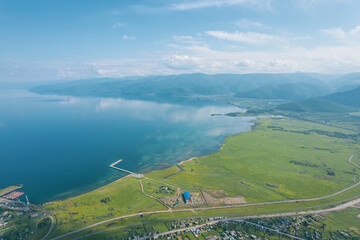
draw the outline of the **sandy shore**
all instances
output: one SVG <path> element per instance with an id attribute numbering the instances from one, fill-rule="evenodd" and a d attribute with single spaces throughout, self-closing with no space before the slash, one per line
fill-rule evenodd
<path id="1" fill-rule="evenodd" d="M 182 165 L 184 163 L 189 162 L 197 158 L 200 158 L 198 157 L 192 157 L 187 160 L 182 161 L 177 165 Z"/>

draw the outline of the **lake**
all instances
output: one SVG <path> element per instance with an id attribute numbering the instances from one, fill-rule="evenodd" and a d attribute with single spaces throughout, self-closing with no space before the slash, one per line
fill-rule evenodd
<path id="1" fill-rule="evenodd" d="M 2 89 L 0 95 L 0 188 L 22 183 L 31 203 L 42 203 L 72 196 L 89 191 L 122 177 L 124 174 L 108 166 L 119 159 L 124 159 L 118 166 L 135 172 L 146 172 L 151 170 L 164 168 L 195 156 L 207 155 L 219 149 L 225 137 L 231 135 L 250 130 L 252 118 L 245 117 L 211 116 L 211 114 L 222 114 L 232 112 L 238 112 L 243 110 L 229 104 L 212 102 L 176 103 L 162 103 L 138 100 L 128 100 L 117 98 L 85 98 L 38 95 L 25 90 L 6 90 Z"/>

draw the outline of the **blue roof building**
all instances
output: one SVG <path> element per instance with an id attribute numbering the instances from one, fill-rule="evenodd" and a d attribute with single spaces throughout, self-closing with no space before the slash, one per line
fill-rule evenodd
<path id="1" fill-rule="evenodd" d="M 191 196 L 189 192 L 184 192 L 183 196 L 184 194 L 184 198 L 186 202 L 190 200 L 191 198 Z"/>

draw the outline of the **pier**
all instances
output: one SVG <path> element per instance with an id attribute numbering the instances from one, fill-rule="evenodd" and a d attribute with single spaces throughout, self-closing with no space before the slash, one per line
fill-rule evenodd
<path id="1" fill-rule="evenodd" d="M 121 162 L 122 162 L 122 159 L 119 160 L 109 165 L 112 168 L 126 173 L 129 174 L 134 177 L 139 178 L 143 177 L 143 174 L 139 173 L 134 173 L 125 169 L 119 168 L 114 165 L 116 165 Z"/>

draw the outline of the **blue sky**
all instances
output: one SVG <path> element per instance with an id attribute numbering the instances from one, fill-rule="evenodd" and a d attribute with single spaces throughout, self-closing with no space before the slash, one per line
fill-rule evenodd
<path id="1" fill-rule="evenodd" d="M 117 77 L 133 75 L 157 75 L 199 72 L 208 73 L 298 72 L 344 73 L 360 71 L 360 1 L 356 0 L 179 0 L 116 1 L 80 0 L 0 0 L 0 81 L 44 81 L 101 77 Z"/>

